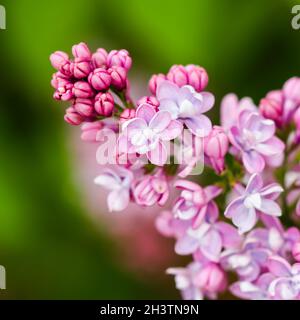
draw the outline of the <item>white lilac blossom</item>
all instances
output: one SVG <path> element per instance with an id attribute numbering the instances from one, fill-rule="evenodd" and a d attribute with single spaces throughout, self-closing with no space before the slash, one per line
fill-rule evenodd
<path id="1" fill-rule="evenodd" d="M 203 67 L 194 65 L 173 65 L 166 75 L 161 73 L 152 76 L 149 82 L 150 96 L 145 93 L 135 104 L 131 97 L 128 74 L 133 61 L 126 49 L 108 51 L 100 47 L 93 53 L 84 42 L 72 47 L 73 58 L 59 50 L 51 55 L 50 60 L 56 71 L 51 80 L 51 86 L 55 89 L 54 99 L 70 103 L 64 117 L 66 122 L 75 126 L 81 125 L 81 140 L 99 145 L 96 158 L 99 164 L 107 163 L 102 172 L 95 180 L 96 184 L 108 190 L 107 204 L 109 211 L 123 211 L 131 202 L 140 207 L 143 215 L 143 208 L 159 205 L 163 208 L 155 217 L 156 228 L 163 236 L 173 238 L 175 243 L 175 252 L 180 255 L 188 255 L 192 261 L 185 268 L 168 268 L 167 273 L 174 276 L 176 285 L 184 299 L 217 299 L 220 293 L 227 290 L 237 298 L 255 300 L 300 300 L 300 101 L 300 78 L 292 77 L 278 90 L 272 90 L 261 99 L 257 109 L 252 99 L 247 97 L 239 100 L 235 94 L 228 94 L 222 99 L 220 125 L 213 123 L 206 113 L 211 110 L 215 102 L 213 94 L 205 91 L 210 77 Z M 199 177 L 203 170 L 207 175 Z"/>

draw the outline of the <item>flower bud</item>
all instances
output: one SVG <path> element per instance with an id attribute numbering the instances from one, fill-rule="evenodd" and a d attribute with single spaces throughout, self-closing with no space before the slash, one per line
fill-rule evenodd
<path id="1" fill-rule="evenodd" d="M 99 93 L 95 98 L 95 109 L 98 114 L 104 116 L 108 117 L 112 115 L 114 108 L 114 99 L 112 95 L 108 92 L 104 93 Z"/>
<path id="2" fill-rule="evenodd" d="M 117 67 L 121 67 L 127 70 L 125 71 L 127 71 L 131 68 L 132 62 L 132 60 L 127 50 L 124 49 L 120 50 L 114 50 L 110 51 L 107 57 L 107 66 L 110 68 L 114 66 Z"/>
<path id="3" fill-rule="evenodd" d="M 91 66 L 90 62 L 84 61 L 80 62 L 75 62 L 72 66 L 73 70 L 73 74 L 75 78 L 81 79 L 86 77 L 90 74 L 91 70 Z"/>
<path id="4" fill-rule="evenodd" d="M 150 79 L 148 85 L 150 92 L 154 95 L 156 95 L 157 86 L 163 81 L 167 80 L 166 76 L 163 74 L 154 74 Z"/>
<path id="5" fill-rule="evenodd" d="M 54 99 L 58 100 L 67 101 L 71 100 L 74 96 L 73 91 L 73 84 L 67 80 L 64 80 L 62 79 L 58 81 L 57 85 L 57 89 L 54 94 Z"/>
<path id="6" fill-rule="evenodd" d="M 120 124 L 122 124 L 127 121 L 131 119 L 135 118 L 136 114 L 136 110 L 134 109 L 123 109 L 125 110 L 121 113 L 120 118 Z"/>
<path id="7" fill-rule="evenodd" d="M 228 138 L 225 132 L 222 128 L 218 126 L 214 126 L 212 130 L 208 136 L 204 139 L 204 148 L 205 152 L 208 157 L 218 159 L 223 158 L 226 154 L 228 150 L 229 144 Z"/>
<path id="8" fill-rule="evenodd" d="M 96 68 L 102 68 L 107 66 L 107 62 L 106 64 L 107 59 L 107 55 L 108 55 L 105 49 L 101 48 L 99 48 L 92 56 L 92 63 L 95 69 Z"/>
<path id="9" fill-rule="evenodd" d="M 67 54 L 65 52 L 59 51 L 57 51 L 50 55 L 50 60 L 52 65 L 55 69 L 60 70 L 62 66 L 64 66 L 68 61 L 69 63 L 69 58 Z"/>
<path id="10" fill-rule="evenodd" d="M 77 98 L 91 98 L 94 94 L 93 90 L 89 83 L 88 83 L 84 81 L 79 81 L 74 84 L 73 92 L 74 94 Z"/>
<path id="11" fill-rule="evenodd" d="M 298 77 L 293 77 L 286 81 L 283 87 L 283 91 L 286 98 L 291 100 L 297 103 L 300 103 L 300 78 Z"/>
<path id="12" fill-rule="evenodd" d="M 72 125 L 80 125 L 84 120 L 84 118 L 76 112 L 74 108 L 72 107 L 68 107 L 70 108 L 66 109 L 66 113 L 64 117 L 64 120 L 68 123 Z"/>
<path id="13" fill-rule="evenodd" d="M 78 44 L 73 46 L 72 48 L 72 52 L 75 59 L 75 62 L 90 61 L 91 59 L 91 53 L 88 47 L 85 43 L 82 42 Z"/>
<path id="14" fill-rule="evenodd" d="M 224 271 L 216 264 L 214 263 L 210 263 L 205 267 L 203 268 L 195 278 L 195 284 L 204 290 L 213 293 L 221 292 L 225 290 L 227 283 L 226 275 Z"/>
<path id="15" fill-rule="evenodd" d="M 297 129 L 300 130 L 300 108 L 299 106 L 294 114 L 294 121 Z"/>
<path id="16" fill-rule="evenodd" d="M 76 112 L 83 116 L 88 117 L 92 116 L 94 109 L 94 104 L 92 99 L 77 98 L 73 106 Z"/>
<path id="17" fill-rule="evenodd" d="M 105 69 L 99 68 L 97 69 L 96 69 L 89 75 L 88 79 L 89 83 L 93 86 L 94 89 L 99 91 L 106 90 L 108 89 L 110 85 L 112 80 L 110 74 Z"/>
<path id="18" fill-rule="evenodd" d="M 155 110 L 157 110 L 159 105 L 159 102 L 156 97 L 152 96 L 145 96 L 141 98 L 140 98 L 137 103 L 138 106 L 142 104 L 146 104 L 145 103 L 154 107 Z"/>
<path id="19" fill-rule="evenodd" d="M 283 95 L 281 90 L 275 90 L 277 91 L 273 91 L 269 92 L 265 98 L 261 99 L 259 107 L 260 112 L 264 118 L 270 119 L 274 121 L 279 128 L 282 124 L 283 118 L 282 120 L 283 112 Z"/>
<path id="20" fill-rule="evenodd" d="M 117 90 L 121 90 L 127 87 L 127 71 L 123 67 L 113 66 L 108 71 L 111 77 L 111 83 Z"/>
<path id="21" fill-rule="evenodd" d="M 208 75 L 205 69 L 201 67 L 194 65 L 189 65 L 185 66 L 179 65 L 175 65 L 173 66 L 172 66 L 167 75 L 167 80 L 171 81 L 180 87 L 184 86 L 185 85 L 189 85 L 193 86 L 196 91 L 201 91 L 207 86 L 208 82 Z"/>
<path id="22" fill-rule="evenodd" d="M 296 242 L 293 247 L 292 249 L 292 253 L 294 258 L 297 262 L 300 262 L 300 242 Z"/>
<path id="23" fill-rule="evenodd" d="M 60 85 L 60 83 L 69 82 L 66 76 L 60 72 L 59 71 L 55 73 L 54 73 L 52 77 L 51 84 L 53 88 L 58 89 Z"/>
<path id="24" fill-rule="evenodd" d="M 99 121 L 94 121 L 96 122 L 87 122 L 82 125 L 81 129 L 82 131 L 81 138 L 83 141 L 92 142 L 96 142 L 97 140 L 97 136 L 99 132 L 103 127 L 103 123 Z"/>

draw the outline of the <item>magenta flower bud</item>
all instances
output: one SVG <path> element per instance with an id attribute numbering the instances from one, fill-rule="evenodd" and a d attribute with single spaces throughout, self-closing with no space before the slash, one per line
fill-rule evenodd
<path id="1" fill-rule="evenodd" d="M 283 87 L 283 91 L 286 98 L 292 100 L 297 103 L 300 103 L 300 78 L 298 77 L 293 77 L 286 81 Z"/>
<path id="2" fill-rule="evenodd" d="M 72 48 L 72 52 L 75 59 L 75 62 L 90 61 L 91 59 L 91 53 L 88 47 L 85 43 L 82 42 L 78 44 L 73 46 Z"/>
<path id="3" fill-rule="evenodd" d="M 107 66 L 107 57 L 108 55 L 105 49 L 101 48 L 99 48 L 92 56 L 92 63 L 95 69 L 96 68 L 102 68 Z"/>
<path id="4" fill-rule="evenodd" d="M 123 109 L 125 110 L 121 113 L 120 118 L 120 124 L 122 124 L 127 121 L 131 119 L 135 118 L 136 114 L 136 110 L 134 109 Z"/>
<path id="5" fill-rule="evenodd" d="M 111 77 L 111 83 L 117 90 L 121 90 L 127 87 L 127 72 L 125 68 L 116 66 L 112 66 L 108 71 Z"/>
<path id="6" fill-rule="evenodd" d="M 58 71 L 59 72 L 54 73 L 52 76 L 51 84 L 53 88 L 58 89 L 61 83 L 64 83 L 69 82 L 67 77 L 65 75 Z"/>
<path id="7" fill-rule="evenodd" d="M 54 99 L 58 100 L 67 101 L 71 100 L 74 96 L 73 91 L 73 84 L 67 80 L 61 79 L 59 82 L 58 80 L 57 89 L 54 94 Z"/>
<path id="8" fill-rule="evenodd" d="M 79 125 L 84 121 L 84 117 L 83 117 L 77 113 L 73 107 L 68 107 L 70 108 L 66 109 L 66 113 L 64 117 L 64 120 L 68 123 L 72 125 Z"/>
<path id="9" fill-rule="evenodd" d="M 208 136 L 204 138 L 204 147 L 205 153 L 208 157 L 218 159 L 223 158 L 226 154 L 228 150 L 229 145 L 229 141 L 227 136 L 225 132 L 222 128 L 218 126 L 214 126 L 212 130 Z"/>
<path id="10" fill-rule="evenodd" d="M 127 71 L 131 68 L 132 62 L 132 60 L 127 50 L 123 49 L 121 50 L 114 50 L 110 51 L 107 57 L 107 66 L 110 68 L 114 66 L 117 67 L 121 67 L 127 70 Z"/>
<path id="11" fill-rule="evenodd" d="M 93 97 L 94 93 L 93 89 L 92 88 L 88 82 L 83 81 L 79 81 L 74 84 L 73 92 L 74 94 L 77 98 L 89 98 Z"/>
<path id="12" fill-rule="evenodd" d="M 95 69 L 89 76 L 88 79 L 89 83 L 93 86 L 94 89 L 99 91 L 106 90 L 108 89 L 110 85 L 112 80 L 110 75 L 107 70 L 101 68 L 97 68 L 99 69 Z"/>
<path id="13" fill-rule="evenodd" d="M 265 98 L 261 99 L 259 107 L 260 112 L 264 118 L 270 119 L 274 121 L 279 128 L 282 124 L 283 118 L 282 120 L 283 112 L 283 95 L 281 90 L 275 90 L 277 91 L 273 91 L 269 92 Z"/>
<path id="14" fill-rule="evenodd" d="M 104 93 L 99 93 L 95 98 L 95 109 L 98 114 L 104 116 L 108 117 L 112 115 L 114 108 L 114 99 L 112 95 L 108 92 Z"/>
<path id="15" fill-rule="evenodd" d="M 57 51 L 50 55 L 50 60 L 52 65 L 55 69 L 60 70 L 68 61 L 69 63 L 69 58 L 67 54 L 65 52 L 59 51 Z"/>
<path id="16" fill-rule="evenodd" d="M 296 242 L 293 247 L 292 249 L 292 253 L 294 258 L 297 262 L 300 262 L 300 242 Z"/>
<path id="17" fill-rule="evenodd" d="M 97 136 L 99 132 L 103 127 L 103 123 L 99 121 L 94 121 L 96 122 L 87 122 L 82 125 L 81 129 L 82 131 L 81 138 L 83 141 L 92 142 L 96 142 L 97 140 Z"/>
<path id="18" fill-rule="evenodd" d="M 76 62 L 72 65 L 73 71 L 74 72 L 72 72 L 75 78 L 80 79 L 87 77 L 90 74 L 91 70 L 91 66 L 90 62 L 84 61 L 80 62 Z"/>
<path id="19" fill-rule="evenodd" d="M 74 103 L 73 107 L 77 113 L 78 113 L 83 116 L 87 117 L 91 117 L 93 115 L 94 109 L 94 104 L 92 99 L 77 98 Z"/>
<path id="20" fill-rule="evenodd" d="M 154 95 L 156 95 L 156 91 L 159 84 L 163 81 L 167 80 L 166 76 L 163 74 L 154 74 L 150 79 L 148 85 L 150 92 Z"/>
<path id="21" fill-rule="evenodd" d="M 195 278 L 195 284 L 201 288 L 202 289 L 211 293 L 216 293 L 224 291 L 227 285 L 227 280 L 225 272 L 216 264 L 214 263 L 209 263 L 208 265 L 201 270 Z"/>
<path id="22" fill-rule="evenodd" d="M 141 98 L 140 98 L 137 103 L 138 106 L 142 104 L 146 104 L 145 103 L 154 107 L 155 110 L 158 110 L 159 102 L 156 97 L 152 96 L 145 96 Z"/>
<path id="23" fill-rule="evenodd" d="M 294 121 L 296 126 L 299 131 L 300 129 L 300 108 L 299 106 L 294 114 Z"/>
<path id="24" fill-rule="evenodd" d="M 185 85 L 189 85 L 193 86 L 196 91 L 201 91 L 207 86 L 208 82 L 208 75 L 205 69 L 201 67 L 194 65 L 189 65 L 185 66 L 179 65 L 176 65 L 172 66 L 167 75 L 167 79 L 172 82 L 181 87 Z"/>

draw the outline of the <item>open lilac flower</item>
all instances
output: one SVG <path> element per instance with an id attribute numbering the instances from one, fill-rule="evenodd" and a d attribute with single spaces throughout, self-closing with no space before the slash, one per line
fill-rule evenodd
<path id="1" fill-rule="evenodd" d="M 173 212 L 176 217 L 182 220 L 192 220 L 195 228 L 200 225 L 203 220 L 214 222 L 218 217 L 219 212 L 216 203 L 212 200 L 221 194 L 222 189 L 218 187 L 214 186 L 208 186 L 203 188 L 197 184 L 190 181 L 184 180 L 179 180 L 174 184 L 177 189 L 182 190 L 181 194 L 175 204 L 173 208 Z"/>
<path id="2" fill-rule="evenodd" d="M 276 277 L 270 284 L 269 289 L 269 293 L 274 299 L 281 300 L 296 300 L 300 299 L 300 263 L 296 263 L 292 266 L 283 258 L 278 256 L 274 256 L 269 258 L 268 264 L 268 268 L 271 274 Z"/>
<path id="3" fill-rule="evenodd" d="M 212 224 L 207 223 L 203 222 L 197 229 L 189 228 L 184 236 L 178 239 L 175 246 L 175 251 L 177 254 L 184 255 L 193 254 L 199 250 L 204 257 L 210 261 L 219 262 L 221 252 L 223 247 L 228 248 L 234 248 L 239 246 L 241 238 L 239 236 L 235 228 L 228 224 L 223 222 L 219 222 Z"/>
<path id="4" fill-rule="evenodd" d="M 159 166 L 165 165 L 168 156 L 167 149 L 163 143 L 165 141 L 169 141 L 174 139 L 182 133 L 182 124 L 178 121 L 172 120 L 171 115 L 168 111 L 162 111 L 156 112 L 152 106 L 147 104 L 143 104 L 136 110 L 136 117 L 131 120 L 126 121 L 123 125 L 123 133 L 119 139 L 119 146 L 124 149 L 125 152 L 130 153 L 146 154 L 150 162 Z"/>
<path id="5" fill-rule="evenodd" d="M 133 180 L 133 174 L 128 170 L 124 168 L 120 167 L 116 167 L 116 170 L 106 169 L 102 174 L 95 178 L 94 182 L 98 185 L 104 187 L 110 191 L 107 200 L 108 206 L 110 211 L 122 211 L 128 206 L 130 198 L 130 190 L 131 184 Z"/>
<path id="6" fill-rule="evenodd" d="M 187 126 L 188 129 L 194 134 L 201 137 L 207 136 L 212 128 L 211 120 L 203 114 L 212 108 L 214 104 L 214 96 L 208 92 L 198 92 L 191 86 L 187 85 L 180 88 L 170 81 L 162 81 L 158 86 L 156 94 L 160 104 L 159 110 L 164 110 L 170 112 L 172 116 L 172 119 L 177 119 Z"/>
<path id="7" fill-rule="evenodd" d="M 257 219 L 257 213 L 260 212 L 267 215 L 276 216 L 281 216 L 281 209 L 278 204 L 274 201 L 279 195 L 284 190 L 279 184 L 273 183 L 263 188 L 263 182 L 261 176 L 258 174 L 253 174 L 250 178 L 247 186 L 243 195 L 240 196 L 230 203 L 226 209 L 224 215 L 229 218 L 231 218 L 234 225 L 238 227 L 240 233 L 246 232 L 252 229 L 256 223 Z"/>
<path id="8" fill-rule="evenodd" d="M 275 137 L 275 125 L 274 121 L 264 118 L 257 113 L 246 110 L 239 114 L 237 125 L 232 127 L 229 132 L 229 138 L 234 147 L 241 153 L 243 163 L 247 171 L 250 173 L 262 172 L 265 167 L 266 162 L 271 165 L 272 165 L 274 158 L 282 156 L 285 145 L 279 138 Z"/>

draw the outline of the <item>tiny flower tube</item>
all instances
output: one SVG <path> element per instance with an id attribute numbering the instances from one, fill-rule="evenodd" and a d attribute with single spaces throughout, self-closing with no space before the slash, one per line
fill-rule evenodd
<path id="1" fill-rule="evenodd" d="M 137 104 L 138 106 L 142 104 L 146 104 L 145 103 L 154 107 L 155 110 L 158 110 L 159 102 L 155 96 L 144 96 L 138 100 Z"/>
<path id="2" fill-rule="evenodd" d="M 108 89 L 111 83 L 112 79 L 108 71 L 102 68 L 97 68 L 99 69 L 96 69 L 89 75 L 88 80 L 94 89 L 99 91 L 106 90 Z"/>
<path id="3" fill-rule="evenodd" d="M 64 120 L 68 123 L 75 126 L 78 125 L 79 125 L 84 121 L 84 117 L 83 117 L 77 113 L 73 107 L 68 107 L 70 108 L 66 109 L 66 113 L 64 117 Z"/>
<path id="4" fill-rule="evenodd" d="M 100 93 L 96 95 L 95 100 L 95 104 L 94 104 L 96 112 L 100 115 L 108 117 L 112 115 L 114 108 L 114 99 L 112 95 L 108 92 L 104 93 Z"/>
<path id="5" fill-rule="evenodd" d="M 107 65 L 109 68 L 114 67 L 121 67 L 128 71 L 131 67 L 132 63 L 132 60 L 127 50 L 123 49 L 121 50 L 114 50 L 110 51 L 107 57 Z"/>
<path id="6" fill-rule="evenodd" d="M 75 101 L 73 106 L 76 112 L 77 112 L 81 115 L 86 117 L 90 117 L 93 115 L 94 109 L 94 103 L 93 99 L 83 98 L 77 98 Z"/>
<path id="7" fill-rule="evenodd" d="M 113 66 L 109 69 L 108 70 L 109 75 L 110 73 L 111 79 L 111 83 L 117 90 L 121 90 L 126 88 L 127 84 L 127 71 L 125 68 L 117 66 Z"/>
<path id="8" fill-rule="evenodd" d="M 166 77 L 164 74 L 154 74 L 150 79 L 148 84 L 149 90 L 153 95 L 156 95 L 157 88 L 161 82 L 162 82 L 168 79 Z"/>
<path id="9" fill-rule="evenodd" d="M 99 48 L 92 56 L 92 64 L 94 68 L 106 68 L 107 64 L 106 63 L 107 59 L 107 55 L 108 55 L 106 50 L 102 48 Z"/>
<path id="10" fill-rule="evenodd" d="M 78 44 L 73 46 L 72 48 L 72 52 L 75 59 L 75 62 L 90 61 L 91 59 L 91 53 L 87 45 L 83 42 L 82 42 Z"/>
<path id="11" fill-rule="evenodd" d="M 73 92 L 75 96 L 75 97 L 80 98 L 90 98 L 94 96 L 94 92 L 90 84 L 84 81 L 79 81 L 74 84 Z"/>
<path id="12" fill-rule="evenodd" d="M 97 140 L 97 136 L 99 132 L 103 127 L 103 123 L 99 121 L 94 121 L 96 122 L 87 122 L 82 125 L 81 130 L 82 131 L 81 136 L 81 140 L 88 142 L 96 142 Z"/>
<path id="13" fill-rule="evenodd" d="M 120 124 L 122 124 L 131 119 L 135 118 L 136 114 L 136 110 L 135 109 L 131 109 L 127 108 L 128 109 L 123 109 L 125 110 L 121 113 L 120 118 Z"/>
<path id="14" fill-rule="evenodd" d="M 83 61 L 79 62 L 75 62 L 72 66 L 73 70 L 73 74 L 75 78 L 80 79 L 87 77 L 90 74 L 91 70 L 91 63 L 86 61 Z"/>

